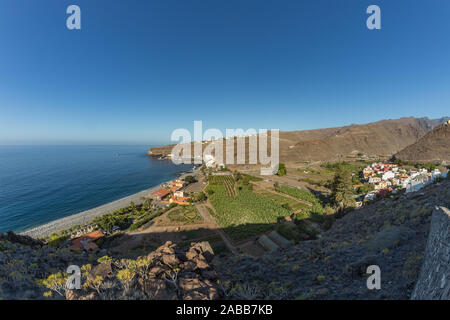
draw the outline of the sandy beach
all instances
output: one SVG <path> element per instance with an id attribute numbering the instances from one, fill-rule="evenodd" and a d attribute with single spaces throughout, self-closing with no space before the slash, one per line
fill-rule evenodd
<path id="1" fill-rule="evenodd" d="M 28 229 L 18 234 L 30 236 L 34 238 L 39 238 L 47 236 L 55 232 L 67 229 L 77 225 L 81 225 L 89 223 L 94 218 L 106 214 L 118 209 L 128 206 L 132 201 L 136 204 L 140 204 L 143 202 L 142 198 L 147 197 L 153 192 L 161 188 L 164 183 L 161 184 L 128 196 L 95 208 L 52 221 L 48 223 Z M 178 178 L 181 179 L 188 175 L 198 175 L 199 169 L 197 170 L 180 174 Z"/>

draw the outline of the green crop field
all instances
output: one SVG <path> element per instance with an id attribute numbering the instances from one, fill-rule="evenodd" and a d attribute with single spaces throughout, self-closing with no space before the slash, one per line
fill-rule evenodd
<path id="1" fill-rule="evenodd" d="M 226 191 L 228 197 L 231 197 L 236 196 L 235 182 L 234 177 L 230 175 L 225 175 L 227 176 L 211 176 L 209 179 L 209 184 L 212 185 L 221 185 L 225 187 Z"/>
<path id="2" fill-rule="evenodd" d="M 309 207 L 309 205 L 284 196 L 280 194 L 276 194 L 271 192 L 261 192 L 260 194 L 265 197 L 274 201 L 281 205 L 286 204 L 294 211 L 297 211 L 301 209 Z"/>
<path id="3" fill-rule="evenodd" d="M 207 188 L 208 197 L 215 210 L 213 214 L 214 217 L 230 236 L 234 240 L 241 240 L 271 229 L 276 222 L 278 217 L 287 216 L 291 213 L 278 203 L 254 192 L 245 187 L 236 191 L 235 197 L 229 197 L 226 188 L 224 184 L 215 183 L 209 185 Z"/>
<path id="4" fill-rule="evenodd" d="M 305 190 L 298 189 L 293 187 L 286 186 L 282 185 L 284 186 L 280 186 L 280 192 L 292 196 L 301 200 L 306 201 L 312 204 L 320 204 L 320 199 L 313 194 L 312 192 Z"/>
<path id="5" fill-rule="evenodd" d="M 171 222 L 175 222 L 185 224 L 190 224 L 199 223 L 203 221 L 203 219 L 199 214 L 196 208 L 192 206 L 181 206 L 183 207 L 179 207 L 168 213 L 168 218 Z"/>

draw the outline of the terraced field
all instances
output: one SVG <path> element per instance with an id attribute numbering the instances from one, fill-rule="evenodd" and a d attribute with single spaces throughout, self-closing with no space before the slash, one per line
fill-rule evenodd
<path id="1" fill-rule="evenodd" d="M 209 184 L 214 185 L 222 185 L 224 186 L 226 190 L 227 196 L 231 197 L 236 196 L 236 192 L 235 183 L 234 177 L 230 175 L 225 175 L 227 176 L 213 176 L 209 178 Z"/>
<path id="2" fill-rule="evenodd" d="M 310 203 L 313 204 L 320 204 L 320 199 L 317 197 L 311 192 L 306 190 L 302 190 L 297 188 L 286 186 L 285 187 L 284 185 L 280 187 L 280 192 Z"/>
<path id="3" fill-rule="evenodd" d="M 215 210 L 213 216 L 234 241 L 243 240 L 271 229 L 279 217 L 288 216 L 291 211 L 284 208 L 277 202 L 254 192 L 248 188 L 244 187 L 236 192 L 234 197 L 229 196 L 224 182 L 223 184 L 210 184 L 207 188 L 208 197 Z"/>
<path id="4" fill-rule="evenodd" d="M 260 194 L 266 198 L 270 199 L 276 202 L 281 205 L 286 204 L 295 212 L 305 208 L 307 208 L 311 206 L 307 204 L 306 203 L 297 201 L 291 198 L 283 196 L 283 195 L 267 191 L 264 191 L 259 193 Z"/>
<path id="5" fill-rule="evenodd" d="M 203 222 L 203 218 L 200 215 L 197 210 L 194 206 L 183 206 L 178 208 L 177 208 L 172 211 L 168 213 L 168 219 L 172 222 L 183 224 L 185 225 L 190 224 L 200 223 Z"/>

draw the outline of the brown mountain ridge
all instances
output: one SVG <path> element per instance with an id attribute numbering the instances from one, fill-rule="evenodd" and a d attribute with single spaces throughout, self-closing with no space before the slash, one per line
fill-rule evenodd
<path id="1" fill-rule="evenodd" d="M 422 138 L 436 126 L 446 122 L 448 118 L 433 119 L 408 117 L 406 118 L 383 120 L 366 124 L 358 125 L 354 124 L 340 127 L 310 130 L 292 131 L 288 132 L 280 131 L 280 161 L 287 163 L 301 161 L 330 161 L 344 159 L 361 155 L 365 155 L 369 157 L 391 156 Z M 149 155 L 158 157 L 170 154 L 174 145 L 150 148 Z M 248 147 L 248 138 L 246 143 Z"/>
<path id="2" fill-rule="evenodd" d="M 396 154 L 395 157 L 401 160 L 410 161 L 420 161 L 424 162 L 431 161 L 443 161 L 450 162 L 450 119 L 447 122 L 435 128 L 413 144 L 408 146 Z"/>

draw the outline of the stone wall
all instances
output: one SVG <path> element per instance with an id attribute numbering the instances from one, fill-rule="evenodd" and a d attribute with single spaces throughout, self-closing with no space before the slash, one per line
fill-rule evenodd
<path id="1" fill-rule="evenodd" d="M 428 240 L 425 252 L 424 258 L 419 277 L 411 297 L 414 300 L 450 300 L 450 210 L 441 206 L 433 212 Z"/>

